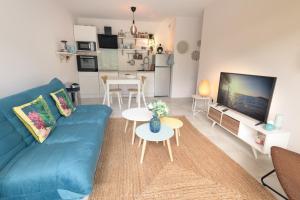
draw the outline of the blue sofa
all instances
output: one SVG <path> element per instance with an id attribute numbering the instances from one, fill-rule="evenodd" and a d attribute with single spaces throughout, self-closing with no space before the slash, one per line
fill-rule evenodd
<path id="1" fill-rule="evenodd" d="M 105 129 L 112 109 L 104 105 L 84 105 L 78 106 L 76 110 L 70 117 L 66 118 L 61 116 L 56 106 L 49 93 L 57 90 L 65 86 L 57 79 L 53 79 L 50 83 L 15 95 L 0 99 L 0 200 L 15 200 L 20 199 L 37 200 L 80 199 L 90 194 L 92 190 L 94 176 L 104 137 Z M 33 100 L 40 95 L 43 95 L 57 121 L 57 126 L 45 141 L 41 144 L 35 141 L 29 132 L 12 111 L 12 107 L 20 105 Z"/>

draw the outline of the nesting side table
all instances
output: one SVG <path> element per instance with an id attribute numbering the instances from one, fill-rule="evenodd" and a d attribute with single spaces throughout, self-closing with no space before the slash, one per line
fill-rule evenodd
<path id="1" fill-rule="evenodd" d="M 155 133 L 151 132 L 149 123 L 146 123 L 141 125 L 136 128 L 136 135 L 142 139 L 143 140 L 142 151 L 140 161 L 141 165 L 143 162 L 144 156 L 147 142 L 154 142 L 167 141 L 167 145 L 170 159 L 173 163 L 173 158 L 172 151 L 169 138 L 170 139 L 174 135 L 174 131 L 169 127 L 165 125 L 162 124 L 161 127 L 160 131 L 157 133 Z"/>

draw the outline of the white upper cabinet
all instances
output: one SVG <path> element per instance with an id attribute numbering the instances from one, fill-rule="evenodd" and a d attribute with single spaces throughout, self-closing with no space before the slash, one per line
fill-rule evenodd
<path id="1" fill-rule="evenodd" d="M 74 25 L 74 35 L 75 41 L 93 41 L 97 43 L 97 30 L 96 26 L 77 25 Z"/>

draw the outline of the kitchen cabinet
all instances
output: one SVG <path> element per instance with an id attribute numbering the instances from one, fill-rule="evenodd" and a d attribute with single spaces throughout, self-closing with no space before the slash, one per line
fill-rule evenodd
<path id="1" fill-rule="evenodd" d="M 92 41 L 98 43 L 97 38 L 97 30 L 96 26 L 77 25 L 76 25 L 74 25 L 74 35 L 75 41 Z"/>
<path id="2" fill-rule="evenodd" d="M 77 72 L 79 73 L 79 77 L 80 91 L 81 98 L 99 98 L 100 85 L 99 82 L 98 72 Z"/>

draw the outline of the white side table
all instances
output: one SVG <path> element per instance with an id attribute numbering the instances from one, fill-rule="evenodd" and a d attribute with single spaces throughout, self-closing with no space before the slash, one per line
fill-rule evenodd
<path id="1" fill-rule="evenodd" d="M 211 97 L 205 97 L 198 95 L 192 95 L 193 100 L 192 109 L 193 115 L 194 115 L 200 112 L 207 112 L 211 101 Z M 197 103 L 199 103 L 198 107 L 197 108 Z"/>
<path id="2" fill-rule="evenodd" d="M 143 139 L 142 151 L 141 156 L 140 162 L 142 165 L 143 161 L 145 152 L 147 141 L 158 142 L 163 141 L 167 141 L 167 145 L 170 158 L 173 163 L 173 158 L 172 151 L 169 138 L 170 139 L 174 135 L 174 131 L 169 127 L 165 125 L 162 124 L 161 127 L 160 131 L 157 133 L 155 133 L 151 132 L 149 123 L 146 123 L 141 125 L 136 128 L 136 132 L 137 136 Z"/>
<path id="3" fill-rule="evenodd" d="M 126 133 L 128 125 L 128 121 L 133 121 L 132 136 L 132 144 L 134 144 L 135 136 L 136 122 L 149 122 L 152 117 L 152 112 L 150 111 L 146 108 L 130 108 L 132 109 L 128 109 L 122 112 L 122 117 L 126 119 L 125 129 L 124 132 Z"/>

